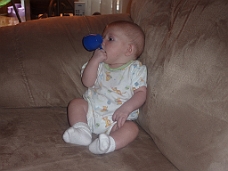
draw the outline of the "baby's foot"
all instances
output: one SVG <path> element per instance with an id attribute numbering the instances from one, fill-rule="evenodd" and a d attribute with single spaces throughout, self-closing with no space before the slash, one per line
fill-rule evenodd
<path id="1" fill-rule="evenodd" d="M 74 125 L 66 130 L 63 135 L 63 140 L 68 143 L 79 145 L 87 146 L 91 143 L 92 139 L 92 135 L 90 130 L 87 124 L 80 122 Z"/>
<path id="2" fill-rule="evenodd" d="M 89 149 L 92 153 L 97 154 L 102 154 L 111 152 L 115 150 L 115 142 L 113 138 L 112 137 L 105 134 L 101 134 L 100 133 L 99 138 L 95 139 L 89 146 Z"/>

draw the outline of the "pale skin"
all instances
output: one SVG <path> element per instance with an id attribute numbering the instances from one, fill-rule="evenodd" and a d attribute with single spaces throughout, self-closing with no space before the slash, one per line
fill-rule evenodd
<path id="1" fill-rule="evenodd" d="M 114 27 L 109 27 L 111 28 L 106 28 L 103 34 L 104 38 L 102 45 L 102 49 L 98 49 L 95 51 L 93 56 L 88 63 L 84 71 L 82 76 L 82 80 L 83 84 L 87 87 L 93 86 L 97 76 L 97 70 L 100 63 L 104 62 L 112 68 L 116 68 L 121 66 L 132 60 L 136 60 L 135 53 L 135 47 L 129 41 L 122 30 L 118 28 Z M 138 133 L 138 126 L 133 122 L 127 120 L 129 114 L 140 107 L 145 102 L 146 98 L 146 87 L 144 86 L 135 90 L 134 94 L 131 98 L 115 111 L 112 117 L 113 121 L 118 122 L 113 127 L 110 134 L 115 141 L 116 145 L 116 150 L 123 148 L 131 142 L 137 137 Z M 87 123 L 86 115 L 88 108 L 88 103 L 83 99 L 75 99 L 70 102 L 68 109 L 68 115 L 69 121 L 71 126 L 78 122 L 82 122 Z"/>

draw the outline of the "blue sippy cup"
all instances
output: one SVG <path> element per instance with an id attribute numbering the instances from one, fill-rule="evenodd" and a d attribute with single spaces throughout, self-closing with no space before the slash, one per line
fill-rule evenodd
<path id="1" fill-rule="evenodd" d="M 99 34 L 91 34 L 89 35 L 84 37 L 82 41 L 84 46 L 86 50 L 91 51 L 93 51 L 99 48 L 102 49 L 102 45 L 103 39 L 101 35 Z"/>

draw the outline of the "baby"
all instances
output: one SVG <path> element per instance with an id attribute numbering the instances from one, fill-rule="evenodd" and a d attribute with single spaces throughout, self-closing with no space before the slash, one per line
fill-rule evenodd
<path id="1" fill-rule="evenodd" d="M 107 25 L 103 33 L 103 38 L 102 49 L 97 49 L 90 60 L 82 67 L 81 76 L 82 74 L 82 82 L 88 89 L 83 96 L 83 99 L 75 99 L 71 101 L 68 107 L 68 116 L 71 127 L 67 129 L 63 135 L 63 138 L 65 142 L 79 145 L 88 146 L 90 151 L 95 154 L 102 154 L 111 152 L 123 148 L 135 139 L 138 134 L 138 127 L 132 120 L 137 119 L 139 112 L 139 107 L 145 103 L 147 87 L 146 89 L 147 71 L 146 66 L 142 65 L 137 59 L 142 53 L 144 46 L 144 33 L 138 25 L 127 21 L 117 21 Z M 98 138 L 92 142 L 92 133 L 99 134 Z"/>

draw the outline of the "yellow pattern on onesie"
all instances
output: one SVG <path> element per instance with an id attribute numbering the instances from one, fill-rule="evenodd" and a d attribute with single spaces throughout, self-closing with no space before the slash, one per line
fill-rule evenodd
<path id="1" fill-rule="evenodd" d="M 114 69 L 110 68 L 106 63 L 100 63 L 97 73 L 97 78 L 93 86 L 88 88 L 88 90 L 84 93 L 83 97 L 88 103 L 89 107 L 87 115 L 87 122 L 93 133 L 99 134 L 102 133 L 109 133 L 112 127 L 115 123 L 112 120 L 112 116 L 116 109 L 117 109 L 128 100 L 133 96 L 135 90 L 143 86 L 147 86 L 146 82 L 147 78 L 147 71 L 146 66 L 141 64 L 142 63 L 137 60 L 128 63 L 118 68 Z M 132 120 L 137 119 L 139 112 L 138 108 L 129 115 L 128 120 Z M 87 63 L 83 65 L 81 74 L 82 74 Z"/>

